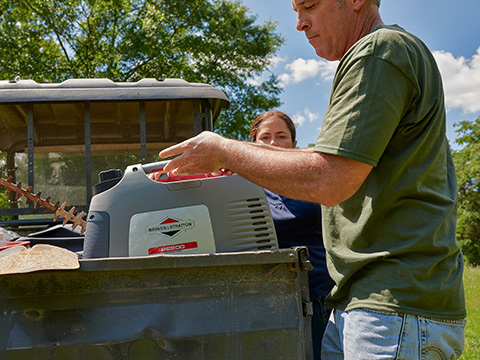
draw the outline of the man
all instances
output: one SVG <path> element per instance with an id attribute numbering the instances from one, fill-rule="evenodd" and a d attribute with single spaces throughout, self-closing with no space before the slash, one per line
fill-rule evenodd
<path id="1" fill-rule="evenodd" d="M 322 359 L 454 359 L 459 357 L 463 349 L 465 318 L 466 314 L 462 279 L 463 259 L 455 239 L 456 221 L 456 178 L 445 130 L 446 117 L 441 77 L 432 54 L 421 41 L 398 26 L 384 26 L 379 13 L 379 0 L 291 0 L 297 15 L 297 30 L 303 31 L 318 55 L 329 60 L 340 60 L 320 135 L 313 149 L 297 150 L 264 147 L 260 145 L 232 140 L 207 132 L 161 152 L 161 157 L 183 154 L 170 162 L 164 171 L 186 174 L 215 171 L 221 168 L 226 168 L 272 191 L 291 198 L 321 203 L 323 207 L 323 224 L 329 272 L 336 285 L 327 299 L 327 304 L 334 309 L 323 340 Z"/>

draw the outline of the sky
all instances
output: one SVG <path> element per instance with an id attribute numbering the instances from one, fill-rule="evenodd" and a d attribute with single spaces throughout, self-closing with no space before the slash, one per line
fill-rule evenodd
<path id="1" fill-rule="evenodd" d="M 380 13 L 384 24 L 398 24 L 424 41 L 433 53 L 437 61 L 444 83 L 447 112 L 447 136 L 454 150 L 460 147 L 454 142 L 458 134 L 454 125 L 464 120 L 472 121 L 480 117 L 480 0 L 403 0 L 399 1 L 381 0 Z M 282 104 L 278 109 L 290 115 L 297 126 L 298 147 L 305 147 L 315 142 L 327 106 L 334 73 L 338 62 L 329 62 L 317 56 L 303 33 L 296 30 L 295 25 L 296 18 L 291 5 L 291 0 L 242 0 L 250 11 L 249 15 L 257 17 L 256 23 L 261 24 L 267 20 L 277 22 L 276 31 L 285 38 L 285 42 L 277 53 L 272 66 L 267 70 L 277 75 L 283 88 L 280 98 Z"/>

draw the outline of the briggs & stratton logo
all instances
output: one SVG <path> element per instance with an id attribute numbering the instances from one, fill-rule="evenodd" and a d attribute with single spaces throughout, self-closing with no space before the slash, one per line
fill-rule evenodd
<path id="1" fill-rule="evenodd" d="M 170 237 L 174 237 L 175 236 L 182 231 L 192 230 L 195 226 L 195 222 L 189 219 L 185 220 L 177 219 L 172 217 L 168 217 L 161 221 L 158 225 L 147 226 L 146 230 L 146 234 L 159 234 Z"/>

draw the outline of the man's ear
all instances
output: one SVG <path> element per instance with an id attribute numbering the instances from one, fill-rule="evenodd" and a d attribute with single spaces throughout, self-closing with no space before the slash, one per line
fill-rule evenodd
<path id="1" fill-rule="evenodd" d="M 365 4 L 365 3 L 370 0 L 349 0 L 352 2 L 352 6 L 355 11 L 359 11 Z"/>

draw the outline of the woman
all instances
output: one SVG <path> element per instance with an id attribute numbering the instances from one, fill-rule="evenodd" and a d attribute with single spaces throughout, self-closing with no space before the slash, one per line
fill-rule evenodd
<path id="1" fill-rule="evenodd" d="M 309 250 L 309 258 L 313 266 L 313 270 L 309 272 L 310 295 L 314 310 L 312 321 L 312 338 L 314 354 L 314 359 L 320 359 L 321 342 L 328 319 L 330 311 L 324 307 L 324 300 L 334 284 L 330 278 L 326 267 L 325 250 L 323 245 L 321 225 L 321 205 L 287 198 L 265 189 L 266 196 L 269 203 L 277 234 L 279 245 L 282 249 L 294 246 L 307 246 Z M 295 126 L 290 118 L 281 111 L 269 111 L 258 116 L 251 126 L 250 141 L 285 148 L 293 148 L 297 145 Z"/>

